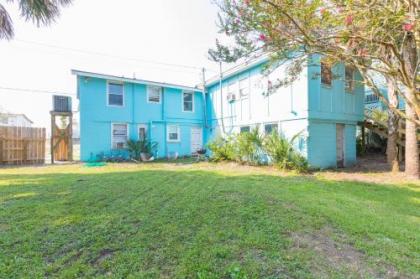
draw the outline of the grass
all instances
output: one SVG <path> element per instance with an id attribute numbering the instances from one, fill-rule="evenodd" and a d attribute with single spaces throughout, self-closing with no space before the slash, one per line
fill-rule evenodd
<path id="1" fill-rule="evenodd" d="M 124 164 L 93 168 L 77 165 L 31 168 L 0 169 L 0 278 L 91 277 L 136 278 L 359 278 L 417 277 L 420 272 L 420 217 L 420 196 L 418 184 L 379 184 L 331 180 L 321 175 L 304 176 L 292 175 L 280 175 L 275 171 L 229 165 L 155 163 L 144 165 Z"/>

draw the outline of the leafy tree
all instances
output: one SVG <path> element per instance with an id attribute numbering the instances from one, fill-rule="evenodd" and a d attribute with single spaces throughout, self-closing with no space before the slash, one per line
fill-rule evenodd
<path id="1" fill-rule="evenodd" d="M 27 21 L 32 21 L 38 26 L 43 25 L 47 25 L 54 21 L 60 14 L 61 7 L 69 5 L 73 1 L 71 0 L 8 0 L 6 2 L 16 3 L 18 4 L 21 16 Z M 13 38 L 14 34 L 13 23 L 11 18 L 5 7 L 0 3 L 0 39 L 9 39 Z"/>
<path id="2" fill-rule="evenodd" d="M 418 14 L 420 7 L 416 0 L 381 0 L 377 1 L 365 0 L 223 0 L 218 3 L 221 11 L 219 16 L 221 31 L 234 38 L 235 44 L 231 46 L 224 46 L 217 42 L 215 49 L 209 51 L 210 56 L 217 60 L 233 61 L 244 55 L 249 55 L 257 51 L 269 53 L 271 58 L 267 70 L 277 68 L 279 61 L 291 61 L 286 78 L 278 83 L 278 87 L 294 80 L 313 55 L 321 55 L 327 63 L 343 62 L 359 71 L 365 84 L 398 116 L 408 119 L 406 126 L 406 173 L 419 178 L 419 165 L 416 129 L 420 124 L 420 117 L 419 62 L 420 25 Z M 379 89 L 375 81 L 376 75 L 380 75 L 393 83 L 396 94 L 406 102 L 406 111 L 400 110 L 393 101 L 391 104 Z"/>

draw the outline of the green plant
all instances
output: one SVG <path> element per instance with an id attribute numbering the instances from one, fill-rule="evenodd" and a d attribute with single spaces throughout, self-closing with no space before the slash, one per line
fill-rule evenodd
<path id="1" fill-rule="evenodd" d="M 141 153 L 151 154 L 156 150 L 158 143 L 156 142 L 152 142 L 144 138 L 145 139 L 134 141 L 136 140 L 128 140 L 127 142 L 127 146 L 131 156 L 136 159 L 139 159 Z"/>
<path id="2" fill-rule="evenodd" d="M 225 138 L 221 137 L 218 137 L 213 140 L 207 145 L 209 149 L 211 152 L 211 159 L 216 162 L 223 161 L 231 161 L 235 160 L 235 137 L 229 137 Z"/>
<path id="3" fill-rule="evenodd" d="M 244 132 L 237 135 L 237 154 L 236 158 L 239 162 L 244 163 L 252 164 L 253 165 L 257 165 L 262 163 L 262 159 L 264 155 L 263 146 L 263 137 L 260 133 L 258 127 L 249 132 Z"/>
<path id="4" fill-rule="evenodd" d="M 273 164 L 282 169 L 291 169 L 296 170 L 299 172 L 304 172 L 308 170 L 308 163 L 305 157 L 295 150 L 294 145 L 295 140 L 300 136 L 300 132 L 294 136 L 289 140 L 282 135 L 278 133 L 272 133 L 264 138 L 263 145 L 265 151 L 272 161 Z"/>

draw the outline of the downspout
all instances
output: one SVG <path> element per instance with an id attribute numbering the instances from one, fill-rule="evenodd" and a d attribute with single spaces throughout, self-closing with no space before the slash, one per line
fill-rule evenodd
<path id="1" fill-rule="evenodd" d="M 221 121 L 223 134 L 225 134 L 224 118 L 223 113 L 223 97 L 222 82 L 223 76 L 222 67 L 222 63 L 223 62 L 219 61 L 219 74 L 220 72 L 219 81 L 220 92 L 221 110 Z"/>
<path id="2" fill-rule="evenodd" d="M 167 156 L 167 125 L 165 113 L 165 90 L 162 86 L 162 113 L 161 117 L 163 122 L 164 128 L 164 148 L 164 155 Z"/>
<path id="3" fill-rule="evenodd" d="M 132 83 L 132 109 L 131 122 L 133 126 L 134 131 L 136 131 L 135 122 L 135 87 L 134 89 L 135 85 L 136 84 Z M 132 133 L 135 134 L 137 133 Z"/>

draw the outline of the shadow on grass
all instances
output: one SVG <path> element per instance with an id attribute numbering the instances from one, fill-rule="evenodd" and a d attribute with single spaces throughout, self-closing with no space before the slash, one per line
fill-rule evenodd
<path id="1" fill-rule="evenodd" d="M 319 180 L 312 176 L 282 177 L 264 174 L 238 174 L 228 175 L 221 172 L 192 170 L 136 170 L 112 172 L 99 168 L 93 173 L 5 174 L 0 175 L 0 247 L 3 252 L 0 256 L 0 277 L 51 276 L 91 276 L 108 275 L 125 278 L 129 274 L 140 277 L 193 277 L 210 278 L 251 276 L 258 277 L 311 277 L 318 254 L 310 245 L 304 250 L 293 249 L 292 232 L 316 232 L 325 227 L 331 227 L 338 232 L 336 237 L 346 236 L 346 240 L 363 253 L 367 262 L 394 266 L 402 274 L 415 274 L 418 270 L 416 249 L 419 243 L 418 214 L 420 194 L 414 189 L 356 182 Z M 324 264 L 320 274 L 326 276 L 344 272 L 340 267 Z"/>

